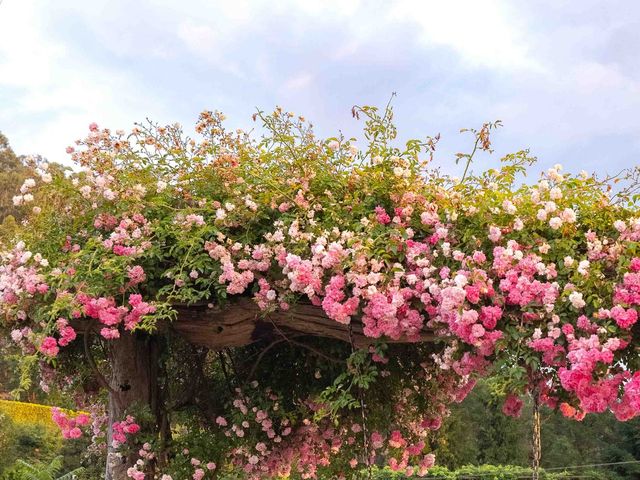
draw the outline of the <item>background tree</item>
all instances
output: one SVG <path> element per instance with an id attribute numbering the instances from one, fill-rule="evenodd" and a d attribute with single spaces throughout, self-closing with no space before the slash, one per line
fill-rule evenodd
<path id="1" fill-rule="evenodd" d="M 532 417 L 531 402 L 527 401 L 519 418 L 506 417 L 502 412 L 501 400 L 492 395 L 490 385 L 485 381 L 481 381 L 471 394 L 460 404 L 453 407 L 451 415 L 445 422 L 436 440 L 435 447 L 439 464 L 452 470 L 467 465 L 513 465 L 526 466 L 530 465 L 531 446 L 530 442 Z M 579 423 L 566 418 L 559 412 L 543 409 L 542 435 L 543 467 L 554 469 L 584 465 L 636 461 L 640 460 L 638 441 L 640 422 L 636 419 L 626 422 L 619 422 L 609 414 L 588 416 Z M 604 466 L 597 469 L 607 473 L 612 478 L 634 479 L 640 470 L 640 463 Z"/>
<path id="2" fill-rule="evenodd" d="M 5 221 L 6 217 L 11 216 L 15 218 L 19 216 L 19 209 L 13 203 L 12 197 L 19 192 L 20 187 L 29 174 L 29 169 L 24 165 L 23 160 L 16 155 L 11 148 L 8 140 L 6 136 L 0 132 L 0 221 Z"/>

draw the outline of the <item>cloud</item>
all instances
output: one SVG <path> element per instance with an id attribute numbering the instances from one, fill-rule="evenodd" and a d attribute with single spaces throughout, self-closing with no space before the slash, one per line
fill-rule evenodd
<path id="1" fill-rule="evenodd" d="M 395 3 L 390 13 L 390 20 L 413 23 L 419 27 L 419 39 L 427 46 L 442 46 L 450 48 L 466 62 L 473 66 L 492 67 L 509 70 L 524 68 L 536 70 L 542 68 L 532 56 L 522 32 L 518 27 L 518 18 L 504 2 L 488 1 L 468 1 L 426 2 L 418 0 L 408 0 Z"/>
<path id="2" fill-rule="evenodd" d="M 37 33 L 40 26 L 37 17 L 36 7 L 26 2 L 7 2 L 0 6 L 0 78 L 3 84 L 10 87 L 23 88 L 38 88 L 50 81 L 50 73 L 52 69 L 65 55 L 65 47 L 55 43 L 48 43 Z"/>
<path id="3" fill-rule="evenodd" d="M 214 53 L 220 48 L 219 41 L 219 35 L 210 27 L 206 25 L 197 25 L 190 19 L 179 24 L 177 33 L 178 37 L 183 41 L 189 49 L 203 56 L 208 56 Z"/>
<path id="4" fill-rule="evenodd" d="M 312 74 L 304 72 L 306 73 L 301 73 L 290 78 L 285 82 L 283 86 L 285 90 L 297 90 L 305 88 L 309 86 L 312 82 L 314 78 Z"/>
<path id="5" fill-rule="evenodd" d="M 163 110 L 144 94 L 144 86 L 135 83 L 126 70 L 113 68 L 100 62 L 94 62 L 76 51 L 82 45 L 69 45 L 51 35 L 44 21 L 46 14 L 38 3 L 13 1 L 9 0 L 0 5 L 0 97 L 11 97 L 0 111 L 0 128 L 9 138 L 16 152 L 26 154 L 38 153 L 56 161 L 68 161 L 64 149 L 76 139 L 86 135 L 89 122 L 96 121 L 103 125 L 131 126 L 134 121 L 143 119 L 147 115 L 160 115 Z"/>
<path id="6" fill-rule="evenodd" d="M 640 155 L 640 125 L 635 121 L 640 104 L 640 68 L 637 63 L 639 7 L 615 0 L 606 8 L 599 1 L 555 2 L 460 1 L 434 2 L 398 0 L 300 2 L 184 0 L 178 8 L 173 0 L 99 0 L 89 3 L 5 0 L 0 6 L 0 127 L 19 153 L 42 153 L 57 161 L 65 157 L 63 148 L 84 133 L 91 120 L 113 128 L 124 128 L 148 116 L 163 122 L 179 121 L 189 126 L 202 108 L 223 109 L 235 126 L 246 126 L 255 106 L 269 111 L 276 104 L 311 118 L 321 134 L 357 134 L 361 126 L 348 114 L 351 104 L 384 104 L 392 91 L 397 91 L 396 118 L 402 139 L 442 132 L 440 156 L 446 166 L 452 153 L 466 147 L 466 140 L 456 133 L 460 127 L 478 126 L 484 121 L 500 118 L 506 123 L 493 142 L 499 153 L 529 146 L 548 163 L 567 162 L 602 170 L 627 164 Z M 625 11 L 625 15 L 609 15 L 606 10 Z"/>

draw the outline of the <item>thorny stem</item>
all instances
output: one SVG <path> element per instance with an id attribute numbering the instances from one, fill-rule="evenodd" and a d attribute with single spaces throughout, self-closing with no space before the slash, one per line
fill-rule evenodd
<path id="1" fill-rule="evenodd" d="M 532 480 L 539 480 L 539 472 L 541 457 L 541 430 L 540 407 L 539 394 L 538 396 L 537 388 L 532 392 L 533 398 L 533 434 L 532 439 L 533 443 L 532 476 Z"/>

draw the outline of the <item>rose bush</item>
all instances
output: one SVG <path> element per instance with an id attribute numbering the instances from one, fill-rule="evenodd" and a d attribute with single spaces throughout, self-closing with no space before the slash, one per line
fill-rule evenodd
<path id="1" fill-rule="evenodd" d="M 53 385 L 52 366 L 58 371 L 58 386 L 86 401 L 109 404 L 106 438 L 94 427 L 94 440 L 109 452 L 108 477 L 167 478 L 172 474 L 201 480 L 222 470 L 239 469 L 247 479 L 288 475 L 314 479 L 325 472 L 344 477 L 382 460 L 393 469 L 424 475 L 435 462 L 429 443 L 453 403 L 463 400 L 480 376 L 496 376 L 507 399 L 503 411 L 517 417 L 525 393 L 579 421 L 587 414 L 610 410 L 622 421 L 640 414 L 637 307 L 640 303 L 640 218 L 636 204 L 636 171 L 628 172 L 626 180 L 565 173 L 558 164 L 533 181 L 521 182 L 534 160 L 526 150 L 505 156 L 500 167 L 473 176 L 468 169 L 477 151 L 490 151 L 492 123 L 474 131 L 473 153 L 457 155 L 466 167 L 460 180 L 429 167 L 437 137 L 397 146 L 391 108 L 354 107 L 354 115 L 365 119 L 364 142 L 338 137 L 318 140 L 304 119 L 278 109 L 269 115 L 258 112 L 264 135 L 225 130 L 221 113 L 204 112 L 196 125 L 199 140 L 186 137 L 179 126 L 140 125 L 128 133 L 90 126 L 89 136 L 67 150 L 79 170 L 49 173 L 46 162 L 39 163 L 39 178 L 28 178 L 13 203 L 31 213 L 2 254 L 0 270 L 0 307 L 5 328 L 31 365 L 39 365 Z M 251 297 L 260 311 L 250 340 L 213 352 L 179 339 L 172 328 L 190 308 L 208 317 L 234 308 L 243 297 Z M 285 328 L 277 322 L 301 304 L 312 306 L 346 342 Z M 209 449 L 191 457 L 185 440 L 204 436 Z M 121 381 L 125 370 L 149 371 L 143 381 Z M 68 436 L 75 438 L 88 420 L 76 421 Z M 147 347 L 141 356 L 130 342 Z"/>

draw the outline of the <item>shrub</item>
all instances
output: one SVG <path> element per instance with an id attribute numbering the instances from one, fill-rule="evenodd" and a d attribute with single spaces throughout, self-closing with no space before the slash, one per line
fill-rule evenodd
<path id="1" fill-rule="evenodd" d="M 519 480 L 532 477 L 532 468 L 509 465 L 482 465 L 478 466 L 468 465 L 452 471 L 444 467 L 436 466 L 430 469 L 426 477 L 419 477 L 415 475 L 408 476 L 403 472 L 395 472 L 388 468 L 374 468 L 372 475 L 373 480 L 402 480 L 423 478 L 436 480 Z M 608 471 L 579 469 L 575 471 L 551 472 L 540 471 L 540 480 L 577 480 L 586 478 L 594 480 L 615 480 L 624 478 Z M 361 478 L 364 479 L 368 478 L 368 472 L 363 472 Z"/>

